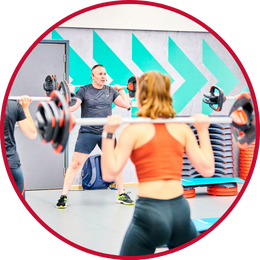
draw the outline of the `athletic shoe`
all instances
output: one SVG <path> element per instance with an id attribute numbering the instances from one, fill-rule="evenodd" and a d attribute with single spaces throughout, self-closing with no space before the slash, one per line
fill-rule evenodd
<path id="1" fill-rule="evenodd" d="M 63 195 L 61 195 L 56 205 L 57 208 L 60 209 L 65 209 L 67 206 L 67 196 Z"/>
<path id="2" fill-rule="evenodd" d="M 134 205 L 134 201 L 132 200 L 131 199 L 128 194 L 124 193 L 123 193 L 119 195 L 118 194 L 117 202 L 118 204 L 133 205 Z"/>

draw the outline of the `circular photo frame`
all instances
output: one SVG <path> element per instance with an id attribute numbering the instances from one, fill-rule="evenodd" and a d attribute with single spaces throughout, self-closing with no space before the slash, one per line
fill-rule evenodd
<path id="1" fill-rule="evenodd" d="M 199 112 L 213 117 L 228 117 L 235 100 L 249 97 L 252 108 L 251 118 L 255 127 L 254 133 L 257 137 L 259 133 L 259 114 L 258 109 L 259 99 L 256 86 L 243 58 L 233 44 L 213 25 L 198 15 L 179 6 L 163 1 L 101 1 L 90 3 L 68 12 L 43 28 L 23 50 L 15 62 L 6 82 L 1 97 L 1 127 L 0 146 L 2 167 L 11 190 L 19 205 L 36 226 L 55 241 L 74 251 L 89 257 L 99 259 L 164 259 L 193 248 L 208 239 L 229 221 L 243 202 L 250 188 L 257 170 L 259 157 L 259 137 L 248 145 L 237 143 L 245 139 L 241 130 L 234 139 L 230 125 L 211 125 L 210 136 L 215 158 L 215 173 L 213 178 L 202 178 L 191 165 L 188 158 L 184 158 L 182 177 L 184 195 L 191 209 L 191 219 L 198 233 L 196 237 L 171 249 L 165 244 L 157 246 L 153 254 L 127 255 L 120 255 L 120 250 L 128 227 L 135 211 L 135 206 L 115 204 L 120 188 L 109 184 L 106 188 L 83 191 L 84 170 L 79 170 L 73 181 L 68 199 L 68 209 L 57 209 L 57 201 L 62 193 L 64 175 L 72 160 L 79 129 L 78 125 L 71 131 L 67 146 L 55 150 L 63 153 L 55 155 L 51 145 L 42 146 L 41 139 L 32 135 L 33 142 L 23 137 L 23 127 L 19 124 L 14 127 L 19 129 L 13 137 L 18 144 L 18 165 L 12 165 L 8 159 L 11 152 L 9 145 L 15 148 L 15 144 L 7 143 L 6 135 L 8 111 L 7 107 L 8 99 L 16 99 L 25 94 L 38 100 L 36 96 L 45 96 L 44 90 L 53 88 L 58 92 L 61 80 L 64 94 L 68 98 L 68 90 L 63 86 L 69 86 L 69 91 L 76 93 L 80 87 L 91 84 L 93 68 L 96 64 L 102 64 L 106 70 L 106 85 L 113 86 L 118 94 L 123 89 L 125 93 L 136 88 L 131 79 L 137 80 L 144 72 L 155 71 L 168 75 L 171 81 L 171 92 L 174 108 L 178 116 L 185 117 Z M 125 194 L 134 202 L 139 199 L 137 195 L 137 180 L 135 168 L 129 159 L 123 171 Z M 56 125 L 61 124 L 59 111 L 55 109 L 54 103 L 66 105 L 55 100 L 49 107 L 43 101 L 30 103 L 29 115 L 39 123 L 45 118 L 35 114 L 38 108 L 56 115 Z M 131 91 L 130 100 L 132 104 L 131 111 L 112 105 L 113 114 L 119 114 L 125 117 L 136 117 L 137 103 Z M 25 185 L 18 184 L 16 174 L 25 175 Z M 21 158 L 23 173 L 11 172 L 20 165 Z M 56 137 L 63 132 L 53 126 Z M 94 155 L 100 153 L 99 148 L 94 148 Z M 17 115 L 18 121 L 26 119 L 21 115 Z M 29 152 L 25 152 L 29 146 L 36 147 Z M 150 231 L 156 226 L 151 226 L 147 235 L 151 239 Z M 74 116 L 81 118 L 80 112 L 75 112 Z M 212 94 L 212 89 L 218 89 L 218 93 Z M 221 94 L 222 100 L 215 100 Z M 247 107 L 246 103 L 238 107 Z M 24 187 L 27 193 L 24 197 Z M 33 164 L 37 164 L 37 171 Z M 50 124 L 55 124 L 51 119 Z"/>

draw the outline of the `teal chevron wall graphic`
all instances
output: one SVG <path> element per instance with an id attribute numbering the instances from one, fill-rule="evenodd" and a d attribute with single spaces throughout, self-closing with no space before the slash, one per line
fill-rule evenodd
<path id="1" fill-rule="evenodd" d="M 247 85 L 238 93 L 241 94 L 242 92 L 246 92 L 250 93 L 248 86 Z"/>
<path id="2" fill-rule="evenodd" d="M 151 70 L 158 71 L 163 74 L 167 74 L 170 78 L 172 84 L 174 81 L 173 79 L 162 66 L 153 56 L 144 46 L 133 33 L 132 35 L 132 59 L 135 63 L 142 71 L 144 73 Z"/>
<path id="3" fill-rule="evenodd" d="M 226 97 L 228 95 L 233 88 L 237 85 L 239 81 L 238 79 L 228 67 L 213 50 L 205 40 L 203 40 L 203 62 L 204 64 L 216 78 L 219 81 L 215 84 L 219 87 L 224 91 Z M 210 115 L 213 111 L 207 104 L 203 103 L 202 109 L 202 113 Z"/>
<path id="4" fill-rule="evenodd" d="M 231 95 L 245 91 L 249 91 L 246 81 L 241 70 L 234 65 L 235 60 L 232 56 L 225 48 L 214 36 L 209 33 L 185 32 L 163 31 L 128 30 L 77 28 L 58 27 L 49 35 L 45 39 L 60 39 L 68 40 L 70 44 L 69 49 L 69 75 L 73 84 L 81 85 L 90 83 L 91 67 L 100 62 L 106 67 L 107 73 L 111 79 L 110 85 L 115 84 L 126 85 L 127 79 L 134 75 L 139 76 L 150 70 L 155 70 L 170 76 L 172 84 L 171 91 L 173 99 L 176 100 L 173 104 L 177 113 L 184 116 L 188 116 L 197 113 L 204 113 L 210 115 L 213 111 L 209 106 L 202 102 L 203 94 L 208 92 L 211 85 L 217 85 L 225 91 L 225 95 Z M 136 99 L 132 100 L 132 110 L 120 109 L 112 105 L 113 113 L 119 114 L 123 117 L 136 117 L 137 108 Z M 68 145 L 70 161 L 72 157 L 77 136 L 77 127 L 74 127 L 75 132 L 70 135 L 70 141 Z M 132 178 L 136 178 L 133 174 L 133 168 L 128 165 L 124 169 L 124 181 L 128 182 L 133 182 Z M 228 101 L 217 115 L 227 115 L 233 102 Z M 74 183 L 74 185 L 81 185 L 80 171 Z M 74 112 L 76 117 L 80 117 L 80 109 Z M 97 148 L 96 153 L 99 153 L 99 148 Z"/>
<path id="5" fill-rule="evenodd" d="M 202 95 L 195 95 L 199 92 L 205 93 L 209 91 L 210 86 L 214 84 L 222 88 L 227 96 L 230 92 L 237 93 L 248 91 L 242 72 L 237 70 L 233 73 L 232 69 L 235 61 L 230 54 L 229 57 L 225 48 L 209 33 L 205 33 L 201 34 L 193 33 L 145 31 L 89 29 L 56 28 L 51 35 L 51 39 L 64 39 L 69 41 L 85 34 L 81 39 L 87 39 L 81 44 L 77 44 L 77 49 L 71 48 L 74 46 L 69 46 L 69 75 L 72 80 L 72 84 L 78 85 L 89 84 L 90 82 L 91 67 L 95 64 L 99 63 L 105 66 L 108 74 L 112 80 L 109 85 L 115 84 L 126 85 L 129 78 L 134 75 L 141 76 L 141 74 L 150 70 L 155 70 L 170 76 L 173 88 L 177 90 L 173 92 L 174 107 L 177 113 L 184 115 L 202 112 L 209 115 L 214 111 L 202 101 Z M 165 56 L 160 60 L 164 60 L 163 64 L 154 57 L 158 56 L 157 50 Z M 146 34 L 148 39 L 152 40 L 153 47 L 146 46 L 145 40 Z M 221 58 L 225 50 L 225 63 Z M 105 39 L 109 39 L 109 42 L 113 42 L 113 45 L 109 45 Z M 202 62 L 192 63 L 196 59 L 202 60 Z M 183 52 L 184 48 L 190 50 L 189 52 Z M 178 46 L 176 43 L 178 38 Z M 237 92 L 233 90 L 237 88 Z M 123 62 L 127 59 L 128 62 Z"/>
<path id="6" fill-rule="evenodd" d="M 117 84 L 122 85 L 127 85 L 127 83 L 128 79 L 134 75 L 120 59 L 109 47 L 94 30 L 93 33 L 93 59 L 99 64 L 100 64 L 104 65 L 108 74 L 113 80 L 110 84 L 111 85 Z"/>
<path id="7" fill-rule="evenodd" d="M 106 69 L 108 75 L 112 78 L 112 83 L 111 81 L 110 85 L 118 84 L 124 86 L 126 86 L 128 82 L 128 79 L 134 75 L 120 59 L 112 50 L 101 38 L 94 30 L 93 33 L 93 58 L 97 63 L 98 64 L 102 64 Z M 113 105 L 112 103 L 112 110 L 115 106 L 114 103 Z M 126 94 L 129 91 L 125 90 Z"/>
<path id="8" fill-rule="evenodd" d="M 203 75 L 190 60 L 177 45 L 169 36 L 168 51 L 168 59 L 171 64 L 178 72 L 184 79 L 185 81 L 178 89 L 173 96 L 173 103 L 175 111 L 178 113 L 183 109 L 198 92 L 202 87 L 206 84 L 207 80 Z"/>
<path id="9" fill-rule="evenodd" d="M 69 83 L 76 85 L 82 85 L 89 84 L 89 78 L 91 74 L 91 69 L 78 54 L 74 51 L 72 47 L 70 45 L 69 50 L 69 75 L 73 80 Z M 60 35 L 55 29 L 53 32 L 52 30 L 52 39 L 56 39 L 61 40 L 63 39 Z"/>

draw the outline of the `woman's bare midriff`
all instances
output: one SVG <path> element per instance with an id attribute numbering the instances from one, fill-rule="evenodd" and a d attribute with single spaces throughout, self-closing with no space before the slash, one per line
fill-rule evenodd
<path id="1" fill-rule="evenodd" d="M 137 195 L 139 197 L 144 197 L 158 199 L 172 199 L 181 196 L 183 193 L 183 187 L 180 181 L 174 180 L 158 180 L 160 181 L 155 181 L 143 182 L 139 183 L 139 185 Z"/>

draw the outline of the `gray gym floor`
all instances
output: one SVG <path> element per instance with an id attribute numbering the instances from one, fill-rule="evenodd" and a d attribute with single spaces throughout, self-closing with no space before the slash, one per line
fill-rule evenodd
<path id="1" fill-rule="evenodd" d="M 61 190 L 44 190 L 40 191 L 26 191 L 26 201 L 38 216 L 52 229 L 62 236 L 70 241 L 88 249 L 107 254 L 118 255 L 119 253 L 123 238 L 129 224 L 132 218 L 134 206 L 129 206 L 116 204 L 117 190 L 89 190 L 85 191 L 79 190 L 71 190 L 68 196 L 68 206 L 66 210 L 56 209 L 55 205 L 61 193 Z M 207 187 L 196 187 L 196 197 L 188 199 L 191 210 L 191 219 L 210 218 L 217 218 L 222 216 L 234 201 L 237 196 L 211 196 L 207 195 Z M 129 194 L 132 199 L 136 200 L 137 186 L 125 186 L 126 192 L 132 192 Z M 166 248 L 159 248 L 156 252 L 167 250 Z M 241 185 L 239 185 L 238 190 L 241 190 Z"/>

